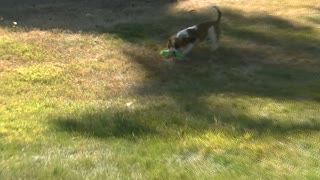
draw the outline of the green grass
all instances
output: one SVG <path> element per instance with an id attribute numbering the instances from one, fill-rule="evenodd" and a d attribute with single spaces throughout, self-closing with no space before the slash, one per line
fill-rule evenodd
<path id="1" fill-rule="evenodd" d="M 14 60 L 23 62 L 32 61 L 41 61 L 47 57 L 45 50 L 42 49 L 27 43 L 19 42 L 14 41 L 7 38 L 0 38 L 0 55 L 3 59 L 10 60 Z"/>
<path id="2" fill-rule="evenodd" d="M 108 7 L 102 12 L 99 8 L 74 4 L 73 12 L 56 11 L 54 7 L 40 6 L 38 12 L 46 11 L 45 15 L 41 16 L 27 8 L 21 8 L 21 21 L 16 29 L 0 26 L 0 179 L 232 179 L 320 179 L 320 163 L 319 158 L 320 102 L 319 45 L 320 41 L 318 23 L 309 17 L 317 16 L 308 5 L 314 1 L 287 1 L 279 10 L 277 1 L 254 1 L 247 4 L 224 1 L 220 5 L 223 12 L 223 31 L 221 46 L 217 52 L 211 53 L 206 42 L 192 52 L 186 61 L 173 61 L 160 56 L 159 51 L 165 47 L 167 37 L 179 29 L 213 16 L 211 12 L 204 9 L 210 4 L 189 0 L 174 4 L 160 4 L 156 2 L 141 4 L 110 13 Z M 94 16 L 76 19 L 65 25 L 60 20 L 70 13 L 80 14 L 90 10 Z M 5 24 L 10 24 L 9 16 L 4 16 Z M 116 10 L 120 4 L 109 4 Z M 111 21 L 103 25 L 104 17 Z M 289 16 L 292 11 L 299 19 Z M 78 28 L 86 30 L 79 33 Z M 190 13 L 190 8 L 197 10 Z M 53 15 L 53 20 L 47 21 Z"/>

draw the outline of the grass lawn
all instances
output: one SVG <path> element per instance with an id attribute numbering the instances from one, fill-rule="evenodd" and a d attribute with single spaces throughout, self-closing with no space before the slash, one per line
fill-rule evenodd
<path id="1" fill-rule="evenodd" d="M 204 1 L 190 0 L 174 2 L 168 0 L 150 1 L 126 0 L 112 1 L 69 1 L 56 0 L 55 3 L 30 0 L 17 4 L 10 0 L 0 8 L 0 179 L 232 179 L 320 179 L 320 6 L 318 0 L 251 0 L 230 0 Z M 196 48 L 185 61 L 174 61 L 160 56 L 159 51 L 165 48 L 167 38 L 178 30 L 215 17 L 215 12 L 208 8 L 214 3 L 219 5 L 223 14 L 221 45 L 217 51 L 212 53 L 205 42 Z"/>

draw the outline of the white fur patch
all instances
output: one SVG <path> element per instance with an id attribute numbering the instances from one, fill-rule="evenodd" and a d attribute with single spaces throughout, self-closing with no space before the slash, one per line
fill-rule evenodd
<path id="1" fill-rule="evenodd" d="M 182 37 L 189 37 L 189 34 L 187 30 L 192 29 L 197 29 L 197 26 L 194 26 L 187 28 L 178 32 L 176 35 L 177 38 Z"/>
<path id="2" fill-rule="evenodd" d="M 196 25 L 188 28 L 186 29 L 193 29 L 197 30 L 198 28 Z"/>
<path id="3" fill-rule="evenodd" d="M 187 31 L 187 29 L 185 29 L 180 31 L 176 34 L 177 39 L 178 38 L 183 37 L 188 37 L 189 35 Z"/>

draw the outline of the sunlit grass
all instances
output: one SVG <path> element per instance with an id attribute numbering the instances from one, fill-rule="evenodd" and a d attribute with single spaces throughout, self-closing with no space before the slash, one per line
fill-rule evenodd
<path id="1" fill-rule="evenodd" d="M 44 61 L 47 57 L 48 59 L 47 54 L 45 50 L 27 43 L 20 42 L 16 42 L 13 40 L 6 38 L 0 38 L 0 56 L 4 59 L 13 61 L 17 60 L 23 62 L 34 61 L 39 62 Z"/>
<path id="2" fill-rule="evenodd" d="M 55 66 L 41 65 L 43 66 L 34 66 L 27 68 L 17 69 L 17 77 L 14 79 L 18 81 L 29 82 L 34 84 L 38 83 L 43 84 L 49 84 L 58 83 L 64 78 L 66 78 L 64 73 L 63 72 L 62 68 Z"/>

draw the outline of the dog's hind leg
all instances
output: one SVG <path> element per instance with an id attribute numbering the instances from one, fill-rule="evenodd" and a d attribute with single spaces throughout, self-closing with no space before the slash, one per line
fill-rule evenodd
<path id="1" fill-rule="evenodd" d="M 208 36 L 210 40 L 210 42 L 211 50 L 214 51 L 219 47 L 218 42 L 217 33 L 215 31 L 214 26 L 213 26 L 209 28 L 208 31 Z"/>

